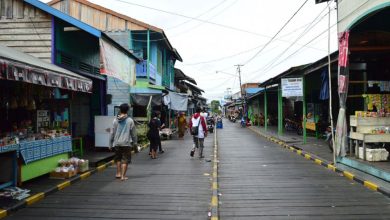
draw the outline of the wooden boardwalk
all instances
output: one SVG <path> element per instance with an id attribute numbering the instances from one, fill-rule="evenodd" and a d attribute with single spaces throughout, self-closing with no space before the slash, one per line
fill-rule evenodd
<path id="1" fill-rule="evenodd" d="M 223 132 L 218 133 L 220 162 L 219 166 L 220 202 L 220 219 L 333 219 L 390 219 L 390 199 L 379 193 L 368 189 L 320 166 L 272 143 L 254 133 L 239 127 L 239 124 L 235 124 L 225 121 Z"/>
<path id="2" fill-rule="evenodd" d="M 20 210 L 6 219 L 107 219 L 207 219 L 211 197 L 211 183 L 210 179 L 211 163 L 205 160 L 212 158 L 213 136 L 206 138 L 205 159 L 190 158 L 189 154 L 192 142 L 188 134 L 185 140 L 173 140 L 162 143 L 166 151 L 156 161 L 149 158 L 146 150 L 135 156 L 128 172 L 129 180 L 123 182 L 115 179 L 115 167 L 111 167 L 88 178 L 49 196 L 36 204 Z"/>
<path id="3" fill-rule="evenodd" d="M 219 170 L 218 174 L 219 192 L 219 219 L 338 219 L 390 219 L 390 199 L 379 193 L 370 190 L 298 155 L 276 145 L 246 129 L 240 128 L 238 123 L 233 124 L 225 120 L 224 129 L 218 131 Z M 158 219 L 208 219 L 212 193 L 211 181 L 212 163 L 207 160 L 212 159 L 213 136 L 206 138 L 206 158 L 202 160 L 188 157 L 192 142 L 188 135 L 185 140 L 173 140 L 164 142 L 165 153 L 156 160 L 149 159 L 147 150 L 135 156 L 134 161 L 129 170 L 129 180 L 124 182 L 114 179 L 115 167 L 111 167 L 90 177 L 51 195 L 39 202 L 12 214 L 7 219 Z"/>

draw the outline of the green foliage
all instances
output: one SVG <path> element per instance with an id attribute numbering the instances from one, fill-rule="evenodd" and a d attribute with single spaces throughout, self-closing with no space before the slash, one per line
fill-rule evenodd
<path id="1" fill-rule="evenodd" d="M 221 111 L 219 110 L 220 102 L 217 100 L 212 100 L 211 103 L 211 109 L 212 113 L 220 114 Z"/>
<path id="2" fill-rule="evenodd" d="M 136 128 L 137 130 L 138 144 L 143 145 L 147 143 L 148 143 L 148 139 L 146 135 L 147 133 L 148 127 L 147 129 L 147 124 L 145 123 L 146 124 L 137 125 Z"/>

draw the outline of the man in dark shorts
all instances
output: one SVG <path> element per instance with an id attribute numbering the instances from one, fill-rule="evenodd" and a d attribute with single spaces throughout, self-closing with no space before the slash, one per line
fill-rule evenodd
<path id="1" fill-rule="evenodd" d="M 122 181 L 129 179 L 126 176 L 128 165 L 131 161 L 131 147 L 137 145 L 137 138 L 135 124 L 133 120 L 127 115 L 129 108 L 128 104 L 125 103 L 120 105 L 120 112 L 113 122 L 113 128 L 111 133 L 110 142 L 110 149 L 115 148 L 115 155 L 114 160 L 116 164 L 117 168 L 116 174 L 116 178 L 120 178 Z"/>

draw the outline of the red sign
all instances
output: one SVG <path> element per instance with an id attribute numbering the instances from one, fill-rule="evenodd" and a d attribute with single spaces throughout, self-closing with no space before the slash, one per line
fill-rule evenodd
<path id="1" fill-rule="evenodd" d="M 339 33 L 339 66 L 343 67 L 347 67 L 348 61 L 348 50 L 349 32 L 347 31 L 345 32 Z"/>

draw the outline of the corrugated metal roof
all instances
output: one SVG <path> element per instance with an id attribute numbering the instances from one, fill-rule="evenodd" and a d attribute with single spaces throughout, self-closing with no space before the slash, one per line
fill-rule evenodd
<path id="1" fill-rule="evenodd" d="M 43 69 L 63 74 L 70 76 L 77 79 L 81 79 L 85 81 L 88 81 L 92 83 L 93 82 L 89 79 L 67 70 L 63 68 L 57 66 L 53 64 L 48 63 L 33 56 L 27 54 L 5 46 L 4 45 L 0 45 L 0 57 L 22 63 L 31 65 L 38 68 L 39 69 Z"/>
<path id="2" fill-rule="evenodd" d="M 175 78 L 175 79 L 180 80 L 186 80 L 196 85 L 197 85 L 196 81 L 194 81 L 196 80 L 184 74 L 180 69 L 176 68 L 174 68 Z"/>
<path id="3" fill-rule="evenodd" d="M 246 88 L 245 90 L 247 94 L 253 94 L 258 92 L 264 89 L 262 88 Z"/>

